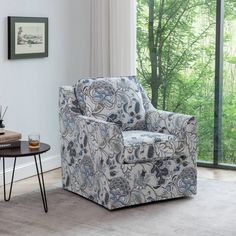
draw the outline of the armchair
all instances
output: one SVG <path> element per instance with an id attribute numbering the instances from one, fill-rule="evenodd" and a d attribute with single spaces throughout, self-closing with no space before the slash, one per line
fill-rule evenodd
<path id="1" fill-rule="evenodd" d="M 75 86 L 65 86 L 60 88 L 59 101 L 59 112 L 61 139 L 62 176 L 63 188 L 89 199 L 111 210 L 118 208 L 144 203 L 188 196 L 196 194 L 197 177 L 196 168 L 196 123 L 195 118 L 191 116 L 157 110 L 152 105 L 141 86 L 134 76 L 126 77 L 87 79 L 79 80 Z"/>

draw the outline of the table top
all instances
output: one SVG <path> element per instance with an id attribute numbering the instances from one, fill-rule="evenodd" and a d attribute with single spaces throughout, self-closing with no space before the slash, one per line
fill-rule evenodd
<path id="1" fill-rule="evenodd" d="M 50 146 L 48 144 L 44 143 L 40 143 L 40 148 L 36 149 L 29 149 L 28 145 L 28 141 L 21 141 L 20 147 L 5 149 L 0 150 L 0 157 L 19 157 L 28 156 L 32 156 L 44 153 L 50 150 Z"/>

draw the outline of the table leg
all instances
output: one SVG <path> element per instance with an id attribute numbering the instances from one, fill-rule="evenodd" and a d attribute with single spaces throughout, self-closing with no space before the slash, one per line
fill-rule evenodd
<path id="1" fill-rule="evenodd" d="M 39 161 L 40 171 L 38 167 L 37 158 L 35 154 L 34 156 L 36 169 L 39 183 L 41 194 L 42 199 L 45 212 L 47 213 L 48 211 L 47 201 L 45 187 L 43 173 L 42 168 L 41 157 L 39 153 L 38 157 Z"/>
<path id="2" fill-rule="evenodd" d="M 6 188 L 5 173 L 5 159 L 3 156 L 3 183 L 4 187 L 3 185 L 4 191 L 4 200 L 6 201 L 10 201 L 11 197 L 13 183 L 15 170 L 16 162 L 16 157 L 14 158 L 13 171 L 11 180 L 9 194 L 7 198 L 6 195 Z"/>

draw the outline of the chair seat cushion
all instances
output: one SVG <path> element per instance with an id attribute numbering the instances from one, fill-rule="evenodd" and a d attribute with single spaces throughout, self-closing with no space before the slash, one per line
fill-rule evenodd
<path id="1" fill-rule="evenodd" d="M 170 156 L 173 156 L 178 146 L 180 141 L 174 135 L 170 135 L 154 132 L 134 130 L 135 131 L 126 131 L 122 132 L 124 140 L 124 154 L 123 152 L 124 163 L 127 164 L 140 163 L 153 161 L 159 159 Z"/>
<path id="2" fill-rule="evenodd" d="M 142 98 L 141 89 L 139 85 L 136 80 L 135 76 L 129 76 L 127 77 L 99 78 L 87 79 L 82 79 L 78 81 L 75 87 L 75 91 L 78 103 L 80 108 L 86 116 L 92 117 L 110 122 L 114 122 L 122 127 L 122 130 L 145 129 L 145 110 L 143 104 Z"/>

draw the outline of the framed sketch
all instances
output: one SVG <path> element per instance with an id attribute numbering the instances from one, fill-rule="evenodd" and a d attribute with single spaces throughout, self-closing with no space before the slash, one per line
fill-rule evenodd
<path id="1" fill-rule="evenodd" d="M 17 17 L 9 16 L 8 19 L 8 59 L 18 59 L 31 58 L 48 57 L 48 18 L 32 17 Z"/>

